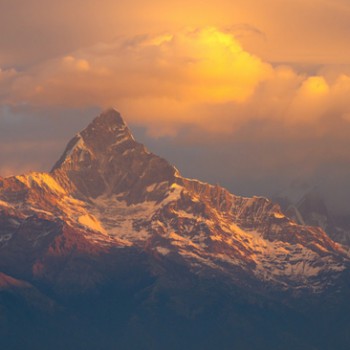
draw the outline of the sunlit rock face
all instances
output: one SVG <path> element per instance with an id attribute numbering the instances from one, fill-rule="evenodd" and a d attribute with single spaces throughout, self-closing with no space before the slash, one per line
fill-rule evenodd
<path id="1" fill-rule="evenodd" d="M 348 314 L 349 278 L 349 253 L 343 246 L 331 240 L 321 228 L 308 226 L 297 222 L 281 212 L 280 206 L 262 197 L 247 198 L 233 195 L 223 188 L 184 177 L 167 161 L 153 154 L 134 140 L 127 126 L 117 111 L 111 109 L 103 113 L 69 142 L 65 151 L 50 173 L 32 173 L 0 179 L 0 308 L 3 312 L 0 318 L 0 343 L 4 348 L 23 349 L 29 340 L 38 349 L 60 349 L 70 346 L 75 349 L 184 349 L 213 349 L 220 343 L 222 348 L 257 349 L 288 349 L 303 348 L 328 349 L 325 344 L 332 339 L 338 350 L 345 343 L 346 322 L 335 332 L 333 325 Z M 286 347 L 284 342 L 286 333 L 293 341 Z M 40 336 L 36 329 L 45 330 L 45 340 Z M 316 324 L 323 328 L 321 340 Z M 152 337 L 152 346 L 142 346 L 148 342 Z M 335 306 L 333 311 L 324 300 Z M 320 314 L 330 318 L 326 323 Z M 311 319 L 312 328 L 306 331 Z"/>
<path id="2" fill-rule="evenodd" d="M 136 142 L 119 113 L 114 110 L 108 110 L 95 119 L 88 127 L 74 137 L 69 143 L 62 157 L 56 164 L 51 173 L 54 178 L 65 187 L 79 196 L 91 198 L 96 198 L 103 195 L 108 196 L 120 194 L 129 202 L 134 203 L 148 199 L 154 199 L 158 196 L 162 196 L 161 191 L 149 193 L 144 192 L 148 185 L 173 182 L 177 170 L 163 159 L 147 151 L 143 145 Z"/>

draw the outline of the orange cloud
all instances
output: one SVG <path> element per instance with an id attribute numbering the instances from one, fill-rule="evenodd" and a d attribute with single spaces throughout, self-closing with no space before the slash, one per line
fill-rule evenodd
<path id="1" fill-rule="evenodd" d="M 200 123 L 199 116 L 194 115 L 195 106 L 205 103 L 216 104 L 231 102 L 244 103 L 253 95 L 258 85 L 274 73 L 271 66 L 243 49 L 237 40 L 231 35 L 211 27 L 198 30 L 186 30 L 171 34 L 167 34 L 151 37 L 141 37 L 126 41 L 117 41 L 110 44 L 100 44 L 85 50 L 71 54 L 36 67 L 31 74 L 24 74 L 15 81 L 11 95 L 15 96 L 15 101 L 24 101 L 39 105 L 57 105 L 80 106 L 92 104 L 103 106 L 117 105 L 121 110 L 131 111 L 130 119 L 140 123 L 151 120 L 151 124 L 155 122 L 163 124 L 161 128 L 169 133 L 181 122 Z"/>
<path id="2" fill-rule="evenodd" d="M 90 65 L 88 61 L 83 59 L 76 59 L 75 57 L 71 56 L 65 56 L 62 61 L 63 61 L 63 64 L 66 65 L 67 68 L 73 68 L 74 70 L 81 71 L 89 71 L 90 69 Z"/>
<path id="3" fill-rule="evenodd" d="M 30 71 L 15 75 L 4 100 L 14 103 L 27 103 L 35 105 L 78 107 L 95 105 L 102 107 L 116 106 L 131 122 L 146 126 L 153 136 L 174 135 L 182 127 L 191 125 L 204 129 L 212 134 L 229 135 L 251 121 L 262 121 L 267 120 L 288 125 L 314 124 L 327 116 L 348 120 L 350 105 L 347 95 L 350 90 L 350 77 L 337 68 L 333 73 L 327 72 L 310 75 L 298 73 L 288 65 L 273 66 L 245 50 L 232 34 L 213 27 L 207 27 L 200 29 L 191 29 L 151 36 L 140 36 L 115 40 L 109 43 L 101 43 L 39 65 Z"/>

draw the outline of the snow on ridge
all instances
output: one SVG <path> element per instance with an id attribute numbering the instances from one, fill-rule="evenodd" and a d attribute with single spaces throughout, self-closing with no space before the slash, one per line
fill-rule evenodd
<path id="1" fill-rule="evenodd" d="M 77 139 L 75 143 L 68 149 L 66 151 L 64 157 L 65 155 L 65 159 L 66 158 L 70 157 L 74 150 L 80 146 L 84 143 L 83 139 L 80 133 L 77 133 L 75 136 Z"/>
<path id="2" fill-rule="evenodd" d="M 120 200 L 120 195 L 110 196 L 104 195 L 94 199 L 90 199 L 92 204 L 87 205 L 87 209 L 90 214 L 95 220 L 93 224 L 90 220 L 82 222 L 82 218 L 79 219 L 80 223 L 90 227 L 96 231 L 102 231 L 112 239 L 124 241 L 130 245 L 136 242 L 144 242 L 152 235 L 149 231 L 150 227 L 139 227 L 138 223 L 149 224 L 152 220 L 153 215 L 160 209 L 170 203 L 179 199 L 183 187 L 176 184 L 171 184 L 168 195 L 162 202 L 158 203 L 155 201 L 147 201 L 136 204 L 129 204 L 124 200 Z M 97 221 L 100 227 L 95 226 Z"/>
<path id="3" fill-rule="evenodd" d="M 49 190 L 58 194 L 65 195 L 66 191 L 60 185 L 51 175 L 47 173 L 32 172 L 26 175 L 19 175 L 15 177 L 15 178 L 21 182 L 26 186 L 29 188 L 31 188 L 36 185 L 42 188 L 45 188 Z"/>
<path id="4" fill-rule="evenodd" d="M 10 208 L 14 208 L 12 207 L 14 206 L 9 203 L 2 200 L 0 200 L 0 206 L 3 207 Z"/>
<path id="5" fill-rule="evenodd" d="M 317 276 L 326 269 L 336 272 L 341 271 L 346 267 L 333 261 L 320 258 L 315 252 L 299 244 L 277 241 L 272 242 L 262 237 L 258 231 L 246 231 L 232 222 L 228 224 L 228 219 L 220 215 L 204 222 L 211 230 L 215 229 L 215 220 L 218 220 L 223 233 L 214 234 L 207 237 L 197 238 L 202 233 L 196 233 L 194 237 L 187 237 L 182 235 L 191 231 L 191 226 L 200 221 L 201 217 L 179 209 L 175 211 L 178 218 L 189 220 L 189 224 L 185 224 L 183 234 L 172 231 L 171 226 L 162 228 L 170 245 L 184 257 L 190 259 L 191 264 L 197 261 L 219 269 L 223 269 L 217 261 L 235 266 L 241 266 L 242 262 L 233 254 L 209 253 L 205 238 L 209 239 L 215 244 L 223 244 L 233 247 L 237 246 L 238 241 L 249 252 L 247 259 L 254 261 L 256 265 L 254 272 L 257 278 L 264 280 L 277 280 L 285 278 L 295 281 L 306 280 Z M 83 226 L 96 233 L 102 233 L 105 237 L 88 233 L 87 238 L 100 243 L 114 241 L 120 245 L 130 245 L 140 242 L 146 242 L 152 235 L 155 228 L 160 228 L 160 223 L 153 227 L 152 216 L 160 209 L 172 202 L 181 199 L 181 191 L 187 191 L 185 187 L 175 183 L 171 184 L 168 191 L 168 195 L 162 202 L 150 201 L 129 205 L 116 196 L 102 196 L 96 199 L 91 199 L 92 205 L 72 198 L 62 189 L 49 174 L 31 173 L 26 176 L 19 176 L 18 179 L 29 187 L 37 185 L 48 189 L 57 194 L 57 205 L 70 222 Z M 161 255 L 167 255 L 169 248 L 157 250 Z M 251 198 L 244 203 L 243 207 L 252 204 L 255 198 Z M 152 191 L 156 188 L 157 184 L 152 184 L 145 190 Z M 274 213 L 275 217 L 280 218 L 279 213 Z M 315 265 L 317 260 L 322 266 Z M 40 209 L 31 208 L 36 212 Z"/>
<path id="6" fill-rule="evenodd" d="M 162 255 L 168 255 L 170 253 L 170 249 L 160 246 L 157 246 L 155 249 L 156 251 Z"/>
<path id="7" fill-rule="evenodd" d="M 116 136 L 118 136 L 115 142 L 110 145 L 110 147 L 113 147 L 118 146 L 123 143 L 130 140 L 134 140 L 132 136 L 129 132 L 124 132 L 126 133 L 121 133 Z"/>
<path id="8" fill-rule="evenodd" d="M 81 224 L 86 227 L 95 231 L 102 232 L 100 233 L 106 234 L 106 233 L 105 229 L 101 226 L 101 224 L 96 218 L 89 214 L 84 214 L 86 215 L 79 216 L 78 221 Z"/>

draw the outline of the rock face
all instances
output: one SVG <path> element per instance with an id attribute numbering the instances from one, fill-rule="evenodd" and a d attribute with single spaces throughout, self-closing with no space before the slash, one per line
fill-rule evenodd
<path id="1" fill-rule="evenodd" d="M 50 173 L 36 173 L 0 179 L 0 271 L 32 285 L 54 304 L 59 304 L 70 315 L 69 309 L 84 316 L 86 304 L 76 300 L 95 300 L 100 307 L 92 310 L 97 313 L 111 309 L 118 315 L 124 315 L 123 327 L 134 330 L 142 328 L 141 337 L 154 330 L 143 329 L 140 325 L 140 314 L 129 315 L 130 310 L 139 310 L 136 305 L 148 315 L 150 324 L 156 319 L 157 328 L 165 310 L 187 320 L 199 318 L 196 330 L 208 316 L 202 316 L 205 305 L 215 305 L 224 295 L 230 300 L 254 304 L 275 298 L 276 305 L 286 298 L 291 300 L 344 292 L 348 281 L 350 255 L 344 247 L 330 239 L 321 228 L 302 225 L 297 223 L 281 212 L 279 205 L 260 197 L 246 198 L 233 195 L 223 188 L 182 177 L 176 169 L 165 160 L 147 151 L 145 147 L 135 141 L 119 113 L 114 110 L 108 110 L 100 115 L 85 129 L 74 137 Z M 231 315 L 222 316 L 225 305 L 217 315 L 225 318 L 228 329 L 239 320 Z M 226 333 L 226 346 L 239 345 L 240 338 L 235 342 Z M 124 339 L 119 348 L 132 348 L 133 342 Z M 161 341 L 157 346 L 143 348 L 161 348 L 169 345 Z M 255 345 L 245 341 L 243 345 L 255 350 Z M 100 304 L 104 298 L 112 303 L 108 306 Z M 259 319 L 258 325 L 267 322 L 262 315 Z M 203 305 L 197 306 L 198 299 Z M 91 317 L 98 318 L 94 312 Z"/>
<path id="2" fill-rule="evenodd" d="M 95 198 L 103 195 L 108 196 L 126 194 L 119 199 L 125 199 L 129 204 L 160 199 L 144 192 L 147 186 L 164 182 L 173 182 L 177 170 L 163 159 L 148 152 L 143 145 L 136 142 L 130 132 L 121 116 L 115 110 L 109 110 L 97 117 L 88 127 L 78 134 L 69 142 L 63 155 L 53 168 L 51 173 L 53 178 L 71 193 L 84 199 Z M 151 195 L 156 195 L 154 190 Z"/>

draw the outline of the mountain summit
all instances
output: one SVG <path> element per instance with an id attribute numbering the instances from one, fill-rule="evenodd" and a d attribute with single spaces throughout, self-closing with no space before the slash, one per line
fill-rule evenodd
<path id="1" fill-rule="evenodd" d="M 320 228 L 298 225 L 281 213 L 279 206 L 262 197 L 247 198 L 235 196 L 222 188 L 182 177 L 175 168 L 165 160 L 151 153 L 141 144 L 135 141 L 125 122 L 116 110 L 111 109 L 102 113 L 69 142 L 62 156 L 49 174 L 37 173 L 3 179 L 0 183 L 0 205 L 12 215 L 10 220 L 18 222 L 13 233 L 7 230 L 4 249 L 8 249 L 19 228 L 34 215 L 44 218 L 50 222 L 60 219 L 64 226 L 82 231 L 86 240 L 92 242 L 97 250 L 101 245 L 134 246 L 152 255 L 163 256 L 166 261 L 182 261 L 190 270 L 209 271 L 226 275 L 234 281 L 245 279 L 245 283 L 254 285 L 257 281 L 270 288 L 318 291 L 333 285 L 338 276 L 347 268 L 349 257 L 341 245 L 334 243 Z M 34 240 L 36 246 L 42 239 L 40 234 Z M 46 234 L 45 240 L 51 241 Z"/>
<path id="2" fill-rule="evenodd" d="M 122 117 L 116 110 L 110 109 L 95 118 L 89 126 L 79 133 L 69 142 L 65 151 L 60 159 L 53 168 L 51 172 L 53 178 L 64 187 L 78 195 L 85 198 L 124 193 L 124 197 L 129 203 L 144 200 L 147 195 L 144 190 L 152 184 L 167 181 L 173 181 L 176 169 L 168 164 L 165 160 L 147 151 L 143 145 L 135 141 Z M 162 193 L 153 194 L 156 197 Z"/>
<path id="3" fill-rule="evenodd" d="M 348 251 L 341 245 L 331 240 L 321 228 L 300 225 L 283 214 L 278 205 L 262 197 L 247 198 L 233 195 L 223 188 L 185 178 L 165 160 L 151 153 L 141 144 L 135 141 L 123 119 L 117 111 L 111 109 L 104 112 L 69 142 L 62 156 L 49 173 L 32 173 L 0 179 L 0 268 L 7 290 L 12 283 L 16 291 L 26 288 L 47 305 L 48 300 L 65 312 L 84 315 L 91 299 L 97 304 L 93 319 L 105 311 L 102 323 L 109 318 L 122 323 L 126 329 L 144 329 L 136 321 L 146 315 L 150 327 L 155 320 L 163 325 L 163 308 L 176 320 L 180 317 L 185 323 L 198 317 L 200 321 L 195 327 L 206 322 L 202 311 L 224 302 L 260 305 L 262 301 L 280 303 L 287 298 L 295 299 L 330 293 L 343 294 L 347 287 L 350 258 Z M 223 316 L 224 305 L 216 317 L 228 318 L 227 326 L 232 325 L 231 316 Z M 110 307 L 116 312 L 111 317 Z M 128 341 L 124 348 L 130 349 Z"/>

